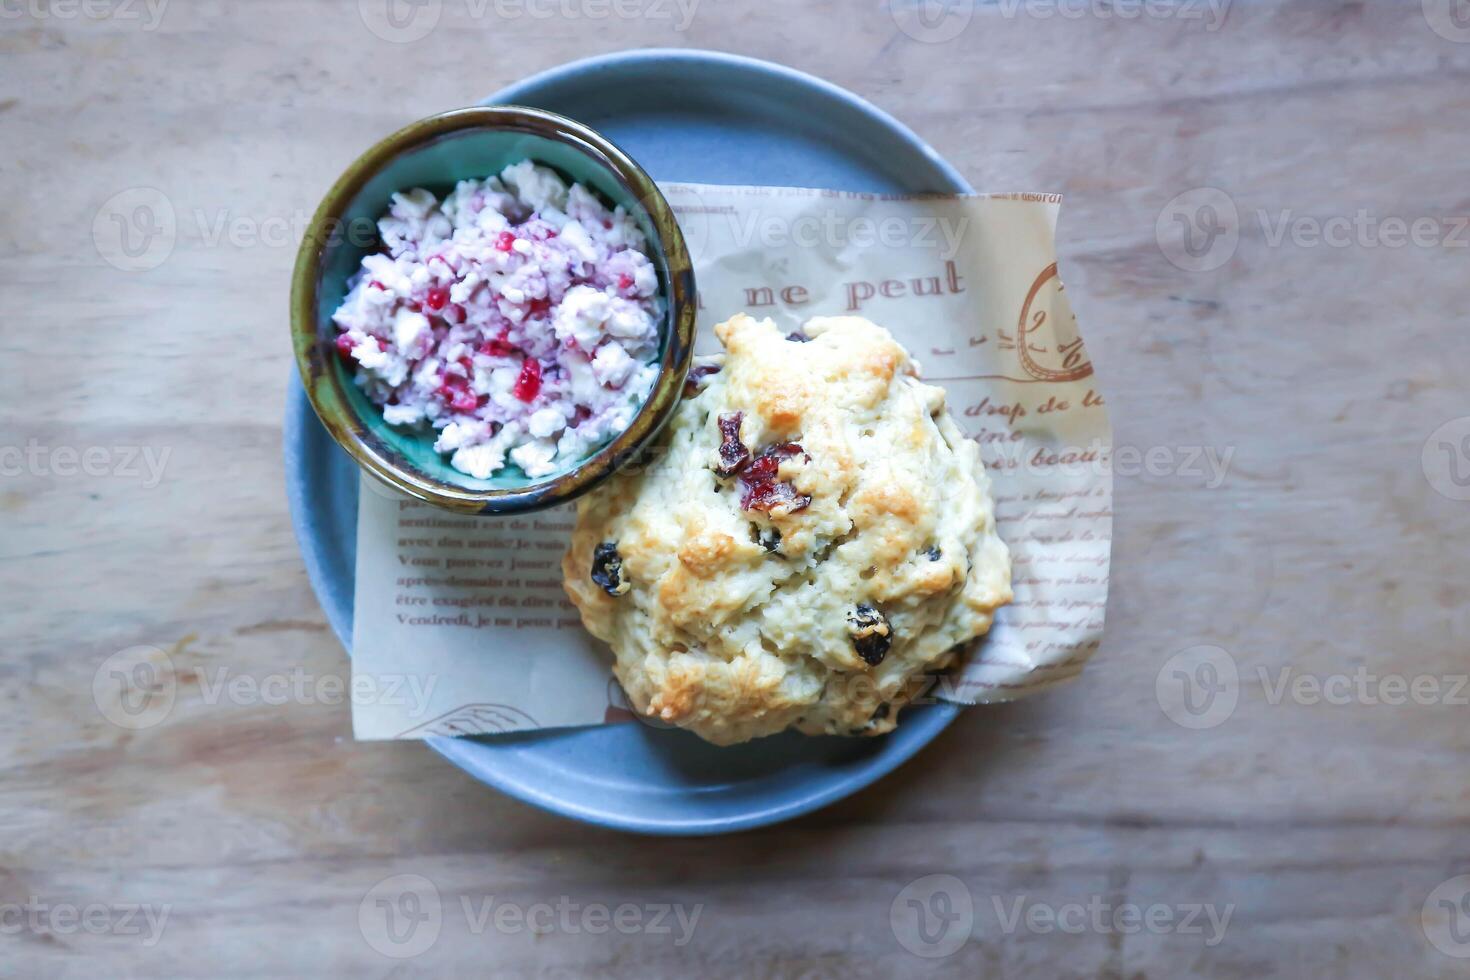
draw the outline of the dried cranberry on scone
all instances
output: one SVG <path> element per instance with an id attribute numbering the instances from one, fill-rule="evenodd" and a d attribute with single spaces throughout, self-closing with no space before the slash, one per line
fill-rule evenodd
<path id="1" fill-rule="evenodd" d="M 617 676 L 635 709 L 725 745 L 793 728 L 812 734 L 879 734 L 894 729 L 902 707 L 925 689 L 933 673 L 953 665 L 1011 596 L 1009 554 L 996 534 L 989 486 L 976 443 L 965 438 L 945 408 L 943 390 L 919 381 L 908 353 L 881 327 L 854 317 L 813 318 L 797 338 L 742 313 L 714 328 L 726 351 L 723 367 L 681 403 L 653 465 L 617 476 L 580 500 L 574 536 L 563 564 L 566 588 L 590 632 L 612 645 Z"/>

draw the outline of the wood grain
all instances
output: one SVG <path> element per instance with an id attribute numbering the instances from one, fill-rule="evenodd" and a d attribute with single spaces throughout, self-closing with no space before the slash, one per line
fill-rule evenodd
<path id="1" fill-rule="evenodd" d="M 815 976 L 1302 977 L 1465 976 L 1466 964 L 1427 941 L 1420 913 L 1435 886 L 1470 870 L 1470 736 L 1463 703 L 1333 703 L 1270 695 L 1280 673 L 1454 678 L 1466 673 L 1469 505 L 1436 491 L 1420 464 L 1429 434 L 1465 413 L 1467 248 L 1272 242 L 1280 218 L 1453 218 L 1470 214 L 1470 47 L 1435 34 L 1418 2 L 1236 2 L 1218 29 L 1184 16 L 1044 16 L 1036 5 L 979 4 L 959 37 L 932 45 L 909 38 L 880 3 L 696 3 L 687 30 L 654 15 L 594 20 L 573 0 L 543 19 L 451 0 L 427 39 L 392 45 L 368 32 L 356 0 L 168 3 L 155 30 L 141 2 L 98 22 L 30 1 L 0 9 L 0 169 L 6 194 L 0 229 L 0 446 L 42 454 L 0 477 L 0 745 L 0 974 L 20 976 L 384 976 Z M 416 744 L 353 744 L 345 704 L 233 702 L 185 685 L 165 723 L 133 732 L 109 722 L 92 700 L 93 675 L 112 653 L 143 643 L 167 650 L 183 678 L 222 667 L 247 676 L 346 676 L 347 666 L 306 582 L 283 501 L 280 424 L 290 361 L 284 318 L 295 231 L 339 170 L 382 133 L 574 57 L 648 46 L 714 47 L 788 63 L 852 89 L 910 124 L 982 189 L 1064 191 L 1061 263 L 1122 446 L 1231 453 L 1221 482 L 1171 467 L 1119 478 L 1110 624 L 1102 652 L 1077 684 L 1033 701 L 971 712 L 900 772 L 828 810 L 768 831 L 698 842 L 634 838 L 568 823 L 497 795 Z M 694 935 L 481 928 L 463 911 L 495 902 L 701 906 Z M 1184 931 L 1004 929 L 998 911 L 1018 900 L 1056 910 L 1091 903 L 1233 908 L 1223 940 Z M 93 242 L 94 217 L 114 194 L 142 186 L 164 195 L 178 214 L 178 244 L 157 268 L 129 274 L 104 262 Z M 1172 198 L 1202 186 L 1226 191 L 1242 219 L 1237 251 L 1216 271 L 1186 273 L 1164 257 L 1155 224 Z M 890 909 L 908 883 L 936 872 L 958 876 L 976 906 L 971 939 L 947 958 L 916 958 L 890 929 Z M 1175 725 L 1156 700 L 1158 673 L 1173 654 L 1204 643 L 1229 651 L 1241 678 L 1234 714 L 1205 731 Z M 444 905 L 438 941 L 411 961 L 382 956 L 359 928 L 359 910 L 377 882 L 402 873 L 432 880 Z M 18 918 L 33 903 L 105 907 L 104 934 Z M 122 929 L 119 909 L 133 902 L 169 912 L 156 944 Z M 118 472 L 128 446 L 168 452 L 159 481 Z M 106 473 L 69 476 L 60 448 L 107 450 Z"/>

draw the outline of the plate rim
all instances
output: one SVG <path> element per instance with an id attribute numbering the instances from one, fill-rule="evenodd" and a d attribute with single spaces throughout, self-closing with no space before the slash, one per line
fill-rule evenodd
<path id="1" fill-rule="evenodd" d="M 920 708 L 905 729 L 907 737 L 896 750 L 861 764 L 819 790 L 796 795 L 782 803 L 731 816 L 668 818 L 641 816 L 575 801 L 545 790 L 529 779 L 490 765 L 490 759 L 473 751 L 482 743 L 438 736 L 424 739 L 429 747 L 468 775 L 517 800 L 570 819 L 630 833 L 659 836 L 702 836 L 729 833 L 776 824 L 817 810 L 879 781 L 931 743 L 960 713 L 960 705 L 937 700 Z M 954 167 L 908 127 L 867 100 L 835 84 L 789 66 L 727 52 L 690 48 L 649 48 L 595 55 L 555 66 L 506 85 L 477 105 L 516 103 L 530 92 L 589 73 L 655 62 L 679 62 L 698 72 L 714 65 L 766 75 L 843 104 L 924 156 L 952 186 L 953 193 L 974 193 L 973 188 Z M 350 659 L 352 642 L 340 600 L 328 588 L 324 545 L 317 534 L 303 534 L 309 515 L 303 487 L 304 464 L 299 449 L 312 413 L 294 370 L 287 398 L 284 438 L 286 488 L 292 525 L 310 583 L 332 629 Z"/>
<path id="2" fill-rule="evenodd" d="M 515 101 L 529 90 L 560 82 L 591 71 L 654 61 L 680 61 L 696 68 L 716 64 L 773 76 L 795 85 L 815 90 L 859 112 L 873 123 L 886 129 L 920 152 L 955 185 L 954 193 L 974 194 L 974 189 L 959 171 L 915 132 L 895 117 L 857 94 L 817 76 L 776 62 L 710 49 L 664 47 L 620 51 L 578 59 L 533 74 L 501 88 L 479 104 L 486 105 Z"/>

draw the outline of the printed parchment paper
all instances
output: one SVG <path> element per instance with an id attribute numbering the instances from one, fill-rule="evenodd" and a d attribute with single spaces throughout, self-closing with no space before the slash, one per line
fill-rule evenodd
<path id="1" fill-rule="evenodd" d="M 812 315 L 856 314 L 886 326 L 919 359 L 924 379 L 946 387 L 951 412 L 968 435 L 978 440 L 993 482 L 999 532 L 1012 551 L 1014 598 L 957 676 L 940 678 L 934 696 L 969 704 L 1022 697 L 1076 675 L 1101 640 L 1108 584 L 1112 496 L 1110 424 L 1056 266 L 1054 234 L 1060 201 L 1058 195 L 890 196 L 808 189 L 680 184 L 663 186 L 690 243 L 699 291 L 699 353 L 717 352 L 711 326 L 737 311 L 769 316 L 793 330 Z M 570 507 L 512 519 L 464 518 L 400 498 L 364 475 L 359 506 L 353 660 L 355 736 L 361 739 L 419 738 L 625 721 L 632 717 L 610 671 L 610 654 L 586 633 L 561 587 L 559 563 L 573 519 Z"/>

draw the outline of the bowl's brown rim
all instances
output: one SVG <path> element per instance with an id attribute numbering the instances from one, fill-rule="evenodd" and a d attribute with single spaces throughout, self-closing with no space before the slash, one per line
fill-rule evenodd
<path id="1" fill-rule="evenodd" d="M 356 159 L 327 192 L 308 226 L 295 262 L 291 298 L 291 331 L 296 362 L 309 402 L 332 438 L 370 475 L 418 500 L 460 513 L 499 514 L 529 511 L 567 502 L 587 491 L 633 460 L 673 413 L 680 400 L 693 353 L 696 311 L 694 275 L 686 244 L 670 207 L 652 178 L 614 143 L 577 121 L 543 110 L 513 104 L 456 109 L 420 120 L 384 138 Z M 511 489 L 469 490 L 393 462 L 394 451 L 361 425 L 349 404 L 332 363 L 336 351 L 320 332 L 316 313 L 323 255 L 346 207 L 376 173 L 398 155 L 454 133 L 477 129 L 496 129 L 530 133 L 571 145 L 608 169 L 646 209 L 656 231 L 668 289 L 666 319 L 669 332 L 655 385 L 628 429 L 569 472 Z"/>

